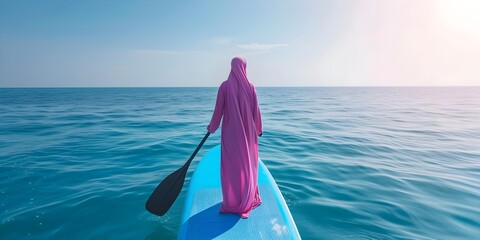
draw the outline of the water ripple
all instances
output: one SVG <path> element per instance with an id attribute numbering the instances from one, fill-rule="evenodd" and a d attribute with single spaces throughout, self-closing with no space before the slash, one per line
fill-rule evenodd
<path id="1" fill-rule="evenodd" d="M 480 88 L 258 88 L 264 123 L 264 134 L 260 141 L 260 156 L 271 171 L 289 206 L 303 239 L 476 239 L 480 234 L 480 95 Z M 82 89 L 0 89 L 0 199 L 1 239 L 140 239 L 176 239 L 186 188 L 182 192 L 170 211 L 161 219 L 144 211 L 144 202 L 160 181 L 183 164 L 202 138 L 211 115 L 217 88 L 86 88 Z M 202 156 L 221 141 L 218 133 L 210 137 L 198 154 Z M 199 158 L 192 163 L 185 182 L 187 187 Z"/>

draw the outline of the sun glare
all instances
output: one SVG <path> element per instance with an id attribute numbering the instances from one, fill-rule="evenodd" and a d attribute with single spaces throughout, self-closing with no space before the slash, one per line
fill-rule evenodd
<path id="1" fill-rule="evenodd" d="M 457 31 L 460 31 L 466 34 L 473 35 L 480 38 L 480 0 L 437 0 L 438 7 L 440 15 L 443 21 L 450 27 Z"/>

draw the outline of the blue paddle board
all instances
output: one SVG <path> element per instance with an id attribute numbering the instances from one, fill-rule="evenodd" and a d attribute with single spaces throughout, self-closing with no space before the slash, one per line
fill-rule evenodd
<path id="1" fill-rule="evenodd" d="M 182 240 L 189 239 L 301 239 L 293 219 L 286 203 L 280 191 L 271 174 L 261 160 L 259 160 L 258 177 L 259 192 L 262 200 L 262 204 L 253 210 L 247 219 L 242 219 L 236 214 L 220 214 L 219 212 L 222 201 L 222 197 L 220 173 L 220 146 L 216 146 L 209 151 L 198 164 L 192 176 L 189 186 L 182 216 L 180 229 L 178 239 Z"/>

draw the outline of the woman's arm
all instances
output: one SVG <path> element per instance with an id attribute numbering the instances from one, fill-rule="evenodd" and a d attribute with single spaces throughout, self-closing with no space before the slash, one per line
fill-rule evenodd
<path id="1" fill-rule="evenodd" d="M 213 133 L 217 130 L 220 124 L 221 119 L 223 115 L 223 111 L 225 102 L 224 92 L 223 83 L 222 84 L 219 88 L 217 95 L 216 103 L 213 115 L 212 116 L 211 121 L 207 128 L 208 132 Z"/>
<path id="2" fill-rule="evenodd" d="M 261 114 L 257 96 L 256 91 L 255 89 L 254 92 L 254 109 L 253 113 L 254 121 L 256 129 L 256 134 L 261 137 L 263 133 L 262 124 Z"/>

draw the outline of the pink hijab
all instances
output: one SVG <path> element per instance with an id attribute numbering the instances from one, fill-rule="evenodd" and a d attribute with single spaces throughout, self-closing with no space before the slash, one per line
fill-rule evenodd
<path id="1" fill-rule="evenodd" d="M 231 70 L 229 75 L 227 81 L 235 82 L 238 84 L 230 84 L 230 86 L 234 86 L 239 88 L 240 89 L 245 93 L 246 98 L 238 99 L 239 101 L 250 102 L 249 100 L 252 99 L 255 90 L 253 85 L 250 82 L 247 76 L 246 69 L 247 64 L 245 59 L 242 57 L 237 56 L 232 59 L 231 64 Z M 232 91 L 235 92 L 237 91 Z"/>

